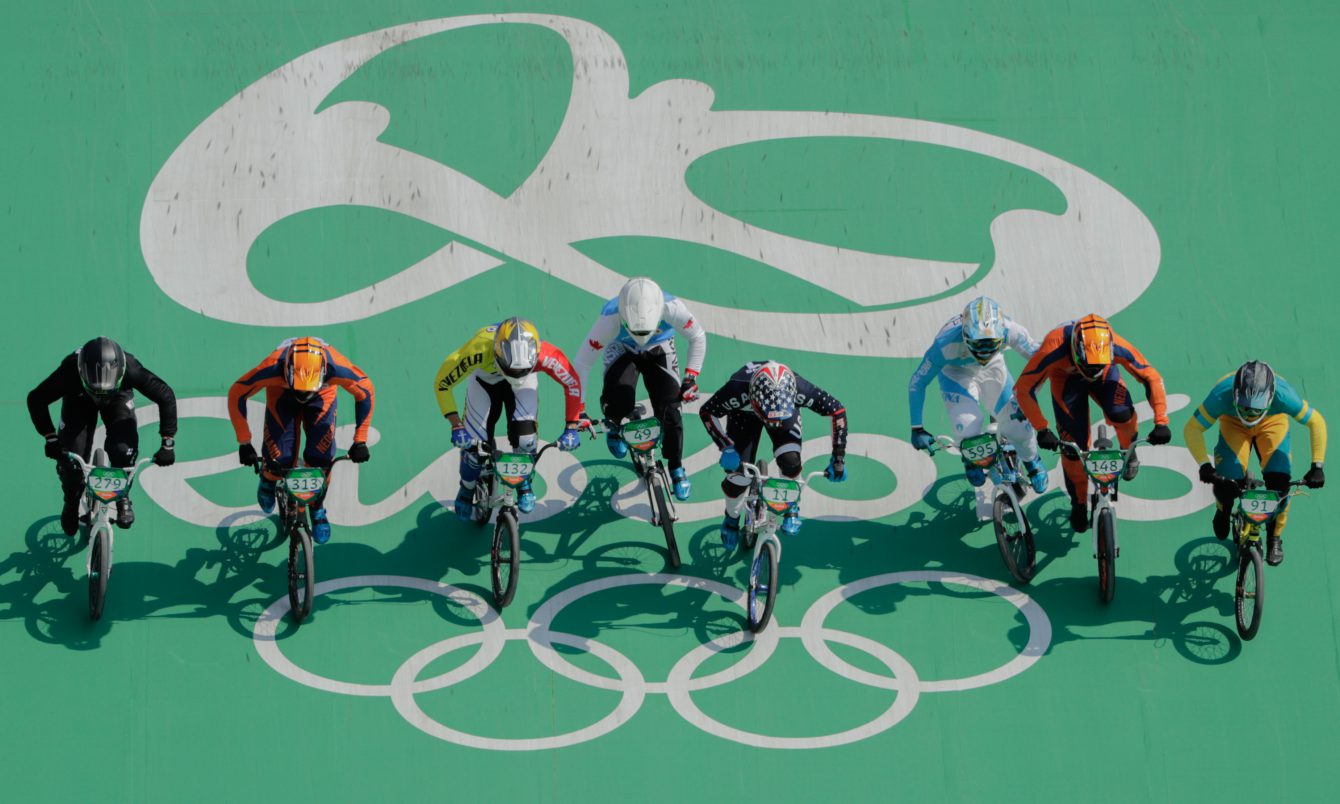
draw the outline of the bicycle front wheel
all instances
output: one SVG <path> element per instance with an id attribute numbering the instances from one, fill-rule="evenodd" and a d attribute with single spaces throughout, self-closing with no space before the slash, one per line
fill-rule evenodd
<path id="1" fill-rule="evenodd" d="M 100 528 L 92 535 L 90 549 L 90 558 L 88 578 L 88 602 L 90 618 L 95 621 L 99 620 L 103 612 L 110 568 L 110 535 L 105 528 Z"/>
<path id="2" fill-rule="evenodd" d="M 1115 544 L 1115 521 L 1113 509 L 1104 507 L 1096 521 L 1097 535 L 1097 549 L 1098 577 L 1100 598 L 1104 604 L 1110 603 L 1114 596 L 1116 579 L 1115 572 L 1116 549 Z"/>
<path id="3" fill-rule="evenodd" d="M 670 514 L 666 498 L 666 485 L 662 474 L 658 472 L 648 477 L 651 483 L 654 503 L 656 507 L 656 513 L 663 531 L 666 544 L 669 569 L 678 569 L 682 563 L 674 531 L 674 522 Z"/>
<path id="4" fill-rule="evenodd" d="M 772 614 L 777 590 L 778 559 L 774 544 L 770 541 L 765 541 L 760 547 L 750 567 L 747 601 L 748 611 L 748 623 L 750 630 L 756 633 L 766 627 Z"/>
<path id="5" fill-rule="evenodd" d="M 301 624 L 311 613 L 315 582 L 314 559 L 314 549 L 310 531 L 304 522 L 296 519 L 302 514 L 298 512 L 290 526 L 288 578 L 288 586 L 291 618 L 295 624 Z"/>
<path id="6" fill-rule="evenodd" d="M 996 495 L 993 505 L 993 519 L 998 546 L 1003 560 L 1010 574 L 1022 584 L 1028 584 L 1034 575 L 1036 558 L 1034 539 L 1025 513 L 1007 492 Z"/>
<path id="7" fill-rule="evenodd" d="M 1239 554 L 1239 565 L 1235 590 L 1235 605 L 1237 632 L 1244 641 L 1253 639 L 1259 628 L 1262 616 L 1264 595 L 1264 569 L 1259 542 L 1251 542 L 1241 547 Z"/>
<path id="8" fill-rule="evenodd" d="M 500 610 L 505 607 L 513 600 L 519 573 L 519 532 L 515 515 L 509 508 L 498 511 L 491 551 L 492 573 L 492 584 L 495 603 Z"/>

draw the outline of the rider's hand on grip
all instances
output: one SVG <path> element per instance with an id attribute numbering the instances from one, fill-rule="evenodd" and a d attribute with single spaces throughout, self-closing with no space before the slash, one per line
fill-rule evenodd
<path id="1" fill-rule="evenodd" d="M 175 461 L 175 441 L 171 438 L 163 438 L 160 448 L 153 456 L 153 461 L 155 465 L 162 467 L 172 466 Z"/>
<path id="2" fill-rule="evenodd" d="M 923 427 L 916 426 L 912 428 L 911 439 L 911 443 L 914 448 L 918 450 L 928 450 L 934 442 L 933 436 Z"/>
<path id="3" fill-rule="evenodd" d="M 453 446 L 463 449 L 467 449 L 473 445 L 474 441 L 464 426 L 459 427 L 453 427 L 452 431 L 451 440 Z"/>
<path id="4" fill-rule="evenodd" d="M 249 442 L 239 445 L 238 455 L 239 461 L 243 466 L 254 466 L 259 462 L 259 458 L 253 446 Z"/>
<path id="5" fill-rule="evenodd" d="M 1207 462 L 1200 465 L 1198 472 L 1200 481 L 1206 484 L 1214 484 L 1217 476 L 1213 463 Z"/>
<path id="6" fill-rule="evenodd" d="M 1038 447 L 1051 451 L 1055 451 L 1059 449 L 1061 445 L 1061 441 L 1053 431 L 1049 428 L 1044 428 L 1038 431 L 1037 435 Z"/>
<path id="7" fill-rule="evenodd" d="M 1168 444 L 1171 440 L 1171 430 L 1167 425 L 1157 424 L 1153 428 L 1149 434 L 1147 439 L 1151 445 L 1161 445 Z"/>
<path id="8" fill-rule="evenodd" d="M 724 449 L 721 453 L 719 460 L 719 464 L 725 471 L 735 471 L 739 469 L 741 462 L 740 456 L 733 446 Z"/>
<path id="9" fill-rule="evenodd" d="M 686 371 L 679 390 L 680 399 L 685 402 L 690 402 L 696 399 L 699 393 L 699 388 L 696 379 L 698 373 L 691 371 Z"/>
<path id="10" fill-rule="evenodd" d="M 1323 469 L 1321 464 L 1314 463 L 1309 471 L 1305 474 L 1303 479 L 1305 484 L 1310 488 L 1315 489 L 1319 489 L 1324 486 L 1325 478 Z"/>
<path id="11" fill-rule="evenodd" d="M 44 451 L 46 456 L 54 460 L 62 460 L 65 456 L 65 451 L 60 444 L 57 436 L 53 434 L 47 436 Z"/>
<path id="12" fill-rule="evenodd" d="M 354 441 L 346 453 L 352 462 L 357 463 L 366 462 L 370 457 L 370 452 L 365 442 L 359 441 Z"/>
<path id="13" fill-rule="evenodd" d="M 833 482 L 842 482 L 846 480 L 847 476 L 845 468 L 845 456 L 834 455 L 830 457 L 830 462 L 824 473 L 825 478 Z"/>
<path id="14" fill-rule="evenodd" d="M 563 432 L 557 441 L 561 451 L 571 451 L 580 447 L 580 439 L 578 430 L 579 422 L 569 422 L 567 427 Z"/>

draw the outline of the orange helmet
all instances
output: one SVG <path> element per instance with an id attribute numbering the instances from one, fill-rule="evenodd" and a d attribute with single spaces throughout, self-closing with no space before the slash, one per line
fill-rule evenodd
<path id="1" fill-rule="evenodd" d="M 290 344 L 283 357 L 283 365 L 284 377 L 289 387 L 301 396 L 307 396 L 320 390 L 325 383 L 327 371 L 325 345 L 317 338 L 305 337 L 296 339 Z"/>
<path id="2" fill-rule="evenodd" d="M 1090 380 L 1097 380 L 1112 362 L 1112 353 L 1113 333 L 1106 319 L 1093 313 L 1080 319 L 1072 325 L 1071 336 L 1071 353 L 1074 364 L 1082 376 Z"/>

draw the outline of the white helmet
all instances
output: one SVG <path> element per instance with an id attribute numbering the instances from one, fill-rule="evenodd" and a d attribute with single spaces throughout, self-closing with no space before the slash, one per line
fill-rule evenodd
<path id="1" fill-rule="evenodd" d="M 664 294 L 658 285 L 647 277 L 635 277 L 626 282 L 620 292 L 618 299 L 618 307 L 621 323 L 635 342 L 642 347 L 657 331 L 661 323 L 665 304 Z"/>

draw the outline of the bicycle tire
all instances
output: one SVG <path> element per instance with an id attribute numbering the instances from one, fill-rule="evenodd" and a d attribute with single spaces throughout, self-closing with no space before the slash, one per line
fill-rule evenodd
<path id="1" fill-rule="evenodd" d="M 670 569 L 678 569 L 681 565 L 681 558 L 674 531 L 674 522 L 670 515 L 666 499 L 666 488 L 664 475 L 658 470 L 648 479 L 651 483 L 656 512 L 665 538 L 668 564 Z"/>
<path id="2" fill-rule="evenodd" d="M 296 518 L 301 516 L 300 511 L 290 525 L 290 545 L 288 571 L 288 586 L 290 605 L 290 614 L 295 624 L 300 624 L 311 615 L 315 583 L 314 548 L 310 532 L 305 523 Z"/>
<path id="3" fill-rule="evenodd" d="M 1099 590 L 1100 598 L 1104 604 L 1110 603 L 1114 596 L 1116 580 L 1115 569 L 1116 554 L 1115 543 L 1115 522 L 1113 508 L 1103 508 L 1095 524 L 1097 531 L 1097 555 Z"/>
<path id="4" fill-rule="evenodd" d="M 491 576 L 493 593 L 496 607 L 500 610 L 512 602 L 516 589 L 519 572 L 519 532 L 515 515 L 510 509 L 503 509 L 498 512 L 491 548 Z"/>
<path id="5" fill-rule="evenodd" d="M 766 541 L 760 547 L 757 555 L 751 564 L 747 597 L 747 617 L 750 630 L 756 634 L 764 629 L 770 620 L 774 607 L 777 589 L 778 559 L 773 543 Z M 766 585 L 760 578 L 766 568 Z M 759 603 L 759 595 L 763 597 L 761 609 Z"/>
<path id="6" fill-rule="evenodd" d="M 92 621 L 100 620 L 103 612 L 110 568 L 110 551 L 108 547 L 109 534 L 105 530 L 100 528 L 91 537 L 89 570 L 88 577 L 88 594 L 89 614 Z"/>
<path id="7" fill-rule="evenodd" d="M 1028 584 L 1034 575 L 1036 567 L 1036 556 L 1034 540 L 1026 515 L 1006 492 L 997 495 L 993 503 L 993 521 L 998 546 L 1007 569 L 1014 578 L 1022 584 Z"/>
<path id="8" fill-rule="evenodd" d="M 1253 640 L 1259 629 L 1263 612 L 1264 590 L 1264 568 L 1259 543 L 1254 542 L 1247 545 L 1239 553 L 1239 568 L 1235 588 L 1235 617 L 1238 634 L 1245 641 Z"/>
<path id="9" fill-rule="evenodd" d="M 492 519 L 492 509 L 487 505 L 492 496 L 494 475 L 489 474 L 486 481 L 482 475 L 476 484 L 471 519 L 479 527 L 485 526 Z"/>

